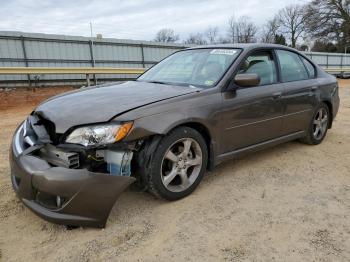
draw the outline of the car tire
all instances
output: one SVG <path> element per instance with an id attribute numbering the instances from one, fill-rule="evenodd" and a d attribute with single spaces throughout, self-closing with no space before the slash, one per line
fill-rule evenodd
<path id="1" fill-rule="evenodd" d="M 168 200 L 177 200 L 187 196 L 193 192 L 202 180 L 207 166 L 208 155 L 206 142 L 199 132 L 189 127 L 180 127 L 171 131 L 170 133 L 163 137 L 153 155 L 148 172 L 148 191 L 159 198 L 162 198 Z"/>
<path id="2" fill-rule="evenodd" d="M 321 143 L 325 137 L 331 120 L 331 117 L 328 106 L 324 103 L 322 103 L 318 106 L 317 106 L 314 112 L 308 128 L 306 137 L 300 140 L 302 142 L 311 145 L 316 145 Z"/>

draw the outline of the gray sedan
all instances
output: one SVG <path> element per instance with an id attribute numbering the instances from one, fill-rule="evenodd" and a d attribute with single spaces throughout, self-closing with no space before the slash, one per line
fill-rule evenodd
<path id="1" fill-rule="evenodd" d="M 51 98 L 38 106 L 16 130 L 10 152 L 11 176 L 14 189 L 19 197 L 27 207 L 46 220 L 66 225 L 104 227 L 110 211 L 121 192 L 133 182 L 158 197 L 175 201 L 192 193 L 199 184 L 206 170 L 212 169 L 224 160 L 238 157 L 244 154 L 296 139 L 311 145 L 316 145 L 322 142 L 336 115 L 339 107 L 338 85 L 336 79 L 327 73 L 302 54 L 293 49 L 277 45 L 254 44 L 197 47 L 179 51 L 166 58 L 133 81 L 81 89 Z"/>

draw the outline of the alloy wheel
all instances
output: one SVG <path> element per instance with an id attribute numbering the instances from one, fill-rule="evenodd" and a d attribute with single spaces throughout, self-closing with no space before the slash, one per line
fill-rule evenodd
<path id="1" fill-rule="evenodd" d="M 169 147 L 164 156 L 162 161 L 161 168 L 161 177 L 163 184 L 169 191 L 174 192 L 181 192 L 187 189 L 195 182 L 199 175 L 202 167 L 202 150 L 198 142 L 191 138 L 185 138 L 178 140 Z"/>

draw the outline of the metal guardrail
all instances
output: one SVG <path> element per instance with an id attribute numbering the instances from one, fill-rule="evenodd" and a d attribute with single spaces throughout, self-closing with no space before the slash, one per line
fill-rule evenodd
<path id="1" fill-rule="evenodd" d="M 345 67 L 341 68 L 322 68 L 327 72 L 350 72 L 350 68 L 346 68 Z"/>
<path id="2" fill-rule="evenodd" d="M 146 70 L 143 68 L 116 68 L 94 67 L 93 68 L 87 67 L 0 67 L 0 74 L 141 74 Z"/>
<path id="3" fill-rule="evenodd" d="M 0 67 L 0 74 L 6 74 L 13 75 L 24 74 L 28 75 L 35 74 L 86 74 L 86 79 L 87 85 L 90 86 L 90 75 L 101 74 L 141 74 L 147 69 L 143 68 L 116 68 L 94 67 Z M 95 84 L 97 84 L 95 76 Z"/>
<path id="4" fill-rule="evenodd" d="M 99 74 L 141 74 L 147 69 L 143 68 L 117 68 L 95 67 L 0 67 L 0 74 L 8 74 L 13 75 L 24 74 L 28 75 L 35 74 L 85 74 L 86 78 L 87 84 L 90 85 L 90 75 Z M 344 73 L 350 73 L 350 68 L 341 67 L 343 68 L 323 68 L 326 72 L 331 73 L 339 73 L 339 75 L 344 75 Z"/>

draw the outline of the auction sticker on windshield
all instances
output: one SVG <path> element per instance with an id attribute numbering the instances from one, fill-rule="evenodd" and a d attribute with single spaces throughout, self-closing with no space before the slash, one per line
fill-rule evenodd
<path id="1" fill-rule="evenodd" d="M 225 55 L 233 55 L 238 52 L 236 51 L 238 50 L 227 49 L 215 49 L 211 51 L 210 54 Z"/>

